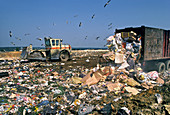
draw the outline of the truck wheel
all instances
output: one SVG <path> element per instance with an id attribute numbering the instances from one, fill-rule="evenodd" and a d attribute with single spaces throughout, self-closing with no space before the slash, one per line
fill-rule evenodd
<path id="1" fill-rule="evenodd" d="M 61 52 L 60 56 L 60 60 L 63 61 L 67 61 L 69 58 L 69 54 L 66 52 Z"/>
<path id="2" fill-rule="evenodd" d="M 169 60 L 165 62 L 166 66 L 166 70 L 170 71 L 170 60 Z"/>
<path id="3" fill-rule="evenodd" d="M 158 67 L 157 68 L 159 73 L 163 73 L 165 70 L 165 64 L 163 62 L 159 62 L 158 65 Z"/>

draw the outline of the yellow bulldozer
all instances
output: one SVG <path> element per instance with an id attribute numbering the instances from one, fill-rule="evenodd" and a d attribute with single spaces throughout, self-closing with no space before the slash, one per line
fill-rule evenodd
<path id="1" fill-rule="evenodd" d="M 25 47 L 24 46 L 21 54 L 21 58 L 23 59 L 34 60 L 55 60 L 60 59 L 62 61 L 66 61 L 70 59 L 71 57 L 71 49 L 72 51 L 71 45 L 67 44 L 62 44 L 63 39 L 55 39 L 50 37 L 46 37 L 44 38 L 45 42 L 45 49 L 37 49 L 33 50 L 32 47 L 32 45 Z"/>

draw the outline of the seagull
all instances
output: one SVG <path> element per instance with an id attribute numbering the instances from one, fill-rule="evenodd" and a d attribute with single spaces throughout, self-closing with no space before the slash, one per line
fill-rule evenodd
<path id="1" fill-rule="evenodd" d="M 29 33 L 27 33 L 23 35 L 25 35 L 26 36 L 31 34 Z"/>
<path id="2" fill-rule="evenodd" d="M 17 37 L 14 37 L 17 39 L 21 41 L 21 39 Z"/>
<path id="3" fill-rule="evenodd" d="M 111 23 L 107 26 L 111 26 L 113 24 Z"/>
<path id="4" fill-rule="evenodd" d="M 36 38 L 41 41 L 42 41 L 42 38 Z"/>
<path id="5" fill-rule="evenodd" d="M 85 38 L 86 40 L 88 36 L 86 36 Z"/>
<path id="6" fill-rule="evenodd" d="M 95 17 L 95 14 L 93 14 L 92 19 Z"/>
<path id="7" fill-rule="evenodd" d="M 10 37 L 12 37 L 12 32 L 10 30 L 9 33 Z"/>
<path id="8" fill-rule="evenodd" d="M 38 30 L 40 30 L 40 27 L 37 27 Z"/>
<path id="9" fill-rule="evenodd" d="M 108 28 L 108 30 L 112 29 L 112 26 Z"/>
<path id="10" fill-rule="evenodd" d="M 76 17 L 78 17 L 78 15 L 73 16 Z"/>
<path id="11" fill-rule="evenodd" d="M 102 40 L 105 40 L 109 37 L 107 37 Z"/>
<path id="12" fill-rule="evenodd" d="M 108 5 L 111 0 L 110 0 L 103 6 L 106 7 Z"/>
<path id="13" fill-rule="evenodd" d="M 55 26 L 56 25 L 53 21 L 53 26 Z"/>
<path id="14" fill-rule="evenodd" d="M 97 36 L 99 37 L 96 37 L 96 41 L 97 40 L 101 37 Z"/>
<path id="15" fill-rule="evenodd" d="M 81 27 L 82 23 L 80 21 L 79 27 Z"/>
<path id="16" fill-rule="evenodd" d="M 15 45 L 15 43 L 11 42 L 12 45 Z"/>

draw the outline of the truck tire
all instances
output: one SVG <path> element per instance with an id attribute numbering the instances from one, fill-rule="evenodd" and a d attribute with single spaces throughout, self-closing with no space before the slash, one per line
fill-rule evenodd
<path id="1" fill-rule="evenodd" d="M 60 60 L 63 61 L 67 61 L 69 59 L 69 55 L 68 52 L 61 52 L 60 55 Z"/>
<path id="2" fill-rule="evenodd" d="M 157 68 L 158 73 L 163 73 L 165 70 L 165 64 L 163 62 L 159 62 Z"/>
<path id="3" fill-rule="evenodd" d="M 166 68 L 166 70 L 170 71 L 170 60 L 169 60 L 165 62 Z"/>

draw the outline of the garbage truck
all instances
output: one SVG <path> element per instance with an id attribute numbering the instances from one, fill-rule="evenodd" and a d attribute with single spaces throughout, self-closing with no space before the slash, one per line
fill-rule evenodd
<path id="1" fill-rule="evenodd" d="M 50 37 L 46 37 L 44 38 L 45 42 L 45 49 L 37 49 L 33 50 L 32 45 L 26 46 L 28 47 L 23 47 L 22 51 L 21 56 L 22 59 L 35 60 L 55 60 L 60 59 L 62 61 L 66 61 L 70 59 L 71 57 L 71 49 L 72 51 L 71 45 L 67 44 L 62 44 L 63 39 L 55 39 Z"/>
<path id="2" fill-rule="evenodd" d="M 139 60 L 144 70 L 148 71 L 152 70 L 156 70 L 161 73 L 162 72 L 163 72 L 166 70 L 170 72 L 170 30 L 166 30 L 158 28 L 149 27 L 143 26 L 139 27 L 130 27 L 122 29 L 117 29 L 116 28 L 115 33 L 119 33 L 123 34 L 125 32 L 130 32 L 132 31 L 136 33 L 136 34 L 141 36 L 141 47 L 142 45 L 141 52 L 141 56 L 140 60 Z"/>

